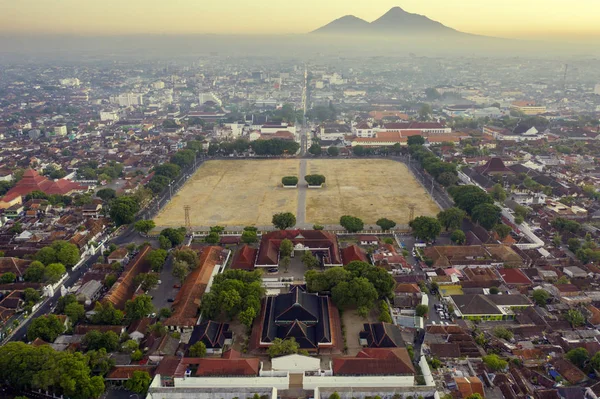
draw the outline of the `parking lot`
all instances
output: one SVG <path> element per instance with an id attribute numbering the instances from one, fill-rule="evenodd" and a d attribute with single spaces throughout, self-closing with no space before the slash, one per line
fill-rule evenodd
<path id="1" fill-rule="evenodd" d="M 280 266 L 277 272 L 270 272 L 268 268 L 264 270 L 263 278 L 284 278 L 288 279 L 291 278 L 295 281 L 303 281 L 305 273 L 307 269 L 301 260 L 302 252 L 296 251 L 295 256 L 291 258 L 290 265 L 287 272 Z"/>
<path id="2" fill-rule="evenodd" d="M 180 285 L 180 281 L 172 275 L 173 262 L 173 258 L 169 256 L 160 274 L 161 283 L 147 292 L 153 297 L 152 302 L 157 312 L 164 307 L 171 308 L 172 303 L 169 302 L 169 298 L 174 299 L 180 289 L 173 287 L 176 285 Z"/>

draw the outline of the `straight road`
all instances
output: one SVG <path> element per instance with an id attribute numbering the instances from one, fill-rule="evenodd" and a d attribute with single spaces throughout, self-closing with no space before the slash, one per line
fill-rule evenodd
<path id="1" fill-rule="evenodd" d="M 299 174 L 298 195 L 298 199 L 296 217 L 296 226 L 300 228 L 307 228 L 306 221 L 306 194 L 307 188 L 305 183 L 303 180 L 306 175 L 307 162 L 306 159 L 301 159 L 300 162 Z"/>

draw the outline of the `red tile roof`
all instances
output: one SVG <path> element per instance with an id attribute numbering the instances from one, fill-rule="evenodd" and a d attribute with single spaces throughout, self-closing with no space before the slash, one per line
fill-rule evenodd
<path id="1" fill-rule="evenodd" d="M 34 191 L 41 191 L 49 195 L 56 194 L 65 195 L 75 191 L 82 191 L 88 188 L 79 184 L 65 179 L 54 180 L 54 181 L 38 174 L 38 172 L 32 169 L 27 169 L 24 173 L 23 177 L 14 187 L 9 190 L 3 198 L 3 201 L 7 202 L 19 196 L 24 196 Z"/>
<path id="2" fill-rule="evenodd" d="M 150 246 L 145 246 L 131 262 L 126 266 L 125 270 L 121 275 L 117 281 L 111 288 L 103 300 L 105 302 L 110 302 L 118 309 L 124 309 L 126 302 L 133 297 L 136 288 L 134 281 L 135 278 L 138 274 L 150 271 L 150 265 L 145 258 L 151 248 Z"/>
<path id="3" fill-rule="evenodd" d="M 221 254 L 222 248 L 217 246 L 212 246 L 204 248 L 199 260 L 198 265 L 187 277 L 184 283 L 178 293 L 173 304 L 174 311 L 171 317 L 166 320 L 164 326 L 192 327 L 196 324 L 197 318 L 198 308 L 211 276 L 215 267 L 221 260 Z"/>
<path id="4" fill-rule="evenodd" d="M 499 268 L 498 272 L 503 280 L 506 284 L 523 285 L 528 285 L 532 284 L 531 280 L 520 270 L 515 268 Z"/>
<path id="5" fill-rule="evenodd" d="M 365 252 L 361 248 L 356 245 L 352 245 L 342 249 L 341 252 L 343 262 L 344 266 L 353 261 L 360 261 L 367 262 L 368 260 Z"/>
<path id="6" fill-rule="evenodd" d="M 231 269 L 254 270 L 254 264 L 258 250 L 247 245 L 243 245 L 236 253 L 233 258 L 231 265 Z"/>
<path id="7" fill-rule="evenodd" d="M 257 259 L 255 264 L 262 265 L 277 265 L 279 257 L 279 245 L 283 239 L 290 239 L 294 245 L 301 244 L 310 248 L 329 248 L 330 264 L 342 264 L 337 238 L 334 234 L 320 230 L 279 230 L 268 233 L 262 235 L 261 242 Z"/>
<path id="8" fill-rule="evenodd" d="M 354 357 L 337 357 L 333 358 L 333 371 L 334 375 L 414 375 L 415 371 L 406 348 L 365 348 Z"/>

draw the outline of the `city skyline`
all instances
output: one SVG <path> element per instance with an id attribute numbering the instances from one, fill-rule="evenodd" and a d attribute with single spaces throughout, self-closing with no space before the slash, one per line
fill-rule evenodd
<path id="1" fill-rule="evenodd" d="M 227 0 L 211 5 L 210 10 L 198 2 L 190 0 L 176 0 L 168 2 L 133 0 L 122 2 L 111 0 L 101 2 L 84 2 L 73 0 L 52 1 L 26 0 L 18 1 L 0 0 L 3 11 L 0 21 L 0 33 L 24 35 L 47 34 L 86 35 L 159 34 L 242 34 L 273 35 L 306 33 L 345 15 L 353 15 L 371 22 L 396 5 L 409 12 L 425 15 L 450 27 L 464 32 L 498 37 L 535 39 L 544 38 L 574 40 L 600 37 L 600 30 L 594 18 L 600 14 L 600 3 L 593 0 L 580 0 L 568 3 L 556 0 L 531 0 L 525 3 L 514 0 L 485 5 L 473 0 L 455 0 L 449 5 L 447 1 L 437 0 L 422 2 L 415 0 L 375 0 L 368 3 L 350 4 L 341 0 L 330 0 L 324 3 L 316 0 L 285 4 L 267 0 L 252 4 L 238 0 Z"/>

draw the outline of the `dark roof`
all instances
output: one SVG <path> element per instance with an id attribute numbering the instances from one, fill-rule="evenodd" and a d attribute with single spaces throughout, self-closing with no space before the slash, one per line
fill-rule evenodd
<path id="1" fill-rule="evenodd" d="M 483 295 L 452 295 L 451 297 L 462 314 L 469 315 L 500 315 L 503 313 L 498 308 L 498 307 L 488 300 L 489 296 Z"/>
<path id="2" fill-rule="evenodd" d="M 478 173 L 483 174 L 496 174 L 494 173 L 511 174 L 515 172 L 506 167 L 502 159 L 497 157 L 492 157 L 485 165 L 474 168 Z"/>
<path id="3" fill-rule="evenodd" d="M 225 323 L 221 323 L 210 320 L 207 320 L 194 327 L 189 342 L 190 346 L 201 340 L 205 344 L 206 348 L 213 349 L 218 349 L 223 348 L 226 339 L 232 339 L 232 333 L 229 329 L 229 325 Z"/>
<path id="4" fill-rule="evenodd" d="M 332 344 L 329 309 L 329 297 L 306 293 L 300 286 L 293 286 L 290 293 L 267 297 L 264 303 L 264 310 L 262 323 L 261 342 L 270 343 L 276 338 L 283 339 L 293 337 L 299 343 L 301 348 L 307 348 L 317 349 L 319 344 Z"/>
<path id="5" fill-rule="evenodd" d="M 365 323 L 362 330 L 359 335 L 360 339 L 364 339 L 367 340 L 367 346 L 373 348 L 393 348 L 404 347 L 405 345 L 400 328 L 398 326 L 388 323 L 381 322 L 377 323 Z"/>

